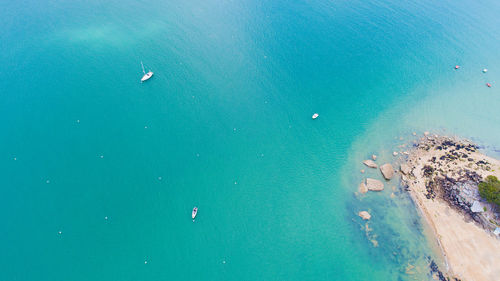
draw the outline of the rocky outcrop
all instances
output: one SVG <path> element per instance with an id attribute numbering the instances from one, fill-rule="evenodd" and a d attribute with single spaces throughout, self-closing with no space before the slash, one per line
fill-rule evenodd
<path id="1" fill-rule="evenodd" d="M 378 158 L 377 157 L 376 155 L 372 155 L 373 162 L 374 161 Z"/>
<path id="2" fill-rule="evenodd" d="M 373 191 L 382 191 L 384 188 L 384 186 L 383 182 L 380 181 L 375 179 L 369 178 L 367 178 L 366 181 L 366 186 L 368 190 Z"/>
<path id="3" fill-rule="evenodd" d="M 363 160 L 363 164 L 371 168 L 376 168 L 379 166 L 372 160 L 365 160 L 364 162 Z"/>
<path id="4" fill-rule="evenodd" d="M 386 180 L 390 180 L 394 175 L 394 170 L 393 166 L 389 163 L 383 164 L 385 165 L 380 166 L 380 170 L 382 174 Z"/>
<path id="5" fill-rule="evenodd" d="M 476 222 L 486 230 L 493 231 L 500 221 L 500 216 L 494 208 L 486 208 L 490 205 L 482 199 L 478 190 L 478 185 L 486 175 L 494 173 L 495 169 L 500 170 L 500 165 L 494 163 L 496 159 L 489 159 L 477 151 L 478 146 L 465 140 L 459 140 L 455 138 L 434 136 L 427 134 L 426 138 L 421 139 L 413 148 L 412 155 L 408 161 L 400 166 L 404 186 L 410 185 L 421 176 L 425 189 L 421 190 L 426 199 L 433 200 L 437 199 L 444 200 L 448 205 Z M 420 168 L 418 170 L 409 166 Z"/>
<path id="6" fill-rule="evenodd" d="M 371 219 L 371 215 L 366 211 L 361 211 L 358 213 L 358 217 L 359 216 L 364 220 L 369 220 Z"/>

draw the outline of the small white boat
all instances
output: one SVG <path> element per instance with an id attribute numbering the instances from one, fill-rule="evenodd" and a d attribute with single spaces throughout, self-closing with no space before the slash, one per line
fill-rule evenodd
<path id="1" fill-rule="evenodd" d="M 146 74 L 143 64 L 141 60 L 141 64 L 144 75 L 143 76 L 141 79 L 141 83 L 149 79 L 153 76 L 154 73 L 152 71 L 148 71 Z"/>
<path id="2" fill-rule="evenodd" d="M 194 220 L 197 214 L 198 210 L 197 206 L 196 208 L 195 206 L 192 211 L 192 219 Z"/>
<path id="3" fill-rule="evenodd" d="M 319 117 L 319 114 L 315 113 L 312 115 L 312 119 L 315 119 Z"/>
<path id="4" fill-rule="evenodd" d="M 482 70 L 483 73 L 485 73 L 489 70 L 485 68 L 485 69 Z"/>

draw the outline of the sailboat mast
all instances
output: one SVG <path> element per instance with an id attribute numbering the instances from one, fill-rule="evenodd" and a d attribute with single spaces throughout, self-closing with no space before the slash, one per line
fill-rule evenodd
<path id="1" fill-rule="evenodd" d="M 146 74 L 145 71 L 142 61 L 141 62 L 141 66 L 144 74 Z"/>

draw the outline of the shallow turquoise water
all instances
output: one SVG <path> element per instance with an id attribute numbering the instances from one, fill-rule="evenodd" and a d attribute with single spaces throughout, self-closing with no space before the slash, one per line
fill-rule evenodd
<path id="1" fill-rule="evenodd" d="M 361 179 L 359 161 L 375 152 L 383 159 L 413 131 L 430 130 L 473 137 L 493 154 L 500 141 L 500 133 L 491 130 L 499 123 L 500 92 L 496 86 L 500 56 L 497 51 L 500 35 L 499 4 L 493 1 L 441 1 L 256 1 L 90 1 L 31 1 L 4 3 L 0 13 L 0 62 L 0 167 L 3 182 L 0 195 L 0 280 L 419 280 L 426 278 L 425 257 L 434 255 L 423 234 L 424 228 L 406 195 L 397 191 L 397 200 L 389 199 L 390 190 L 360 200 L 352 194 Z M 368 239 L 356 212 L 367 207 L 374 214 Z M 140 85 L 140 60 L 156 73 L 152 80 Z M 404 273 L 409 263 L 422 266 L 414 276 Z M 199 206 L 199 216 L 194 224 L 189 216 L 193 206 Z M 380 245 L 375 248 L 370 241 L 374 236 Z M 321 115 L 316 121 L 310 119 L 315 111 Z M 489 80 L 495 86 L 489 89 L 484 86 Z M 463 66 L 459 71 L 452 71 L 455 64 Z"/>

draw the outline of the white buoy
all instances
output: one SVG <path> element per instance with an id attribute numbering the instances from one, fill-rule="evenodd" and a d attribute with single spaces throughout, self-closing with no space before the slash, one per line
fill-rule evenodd
<path id="1" fill-rule="evenodd" d="M 108 217 L 106 216 L 103 218 L 106 220 L 108 220 Z"/>
<path id="2" fill-rule="evenodd" d="M 143 264 L 147 264 L 147 260 L 143 262 L 145 263 Z"/>
<path id="3" fill-rule="evenodd" d="M 484 73 L 485 73 L 489 70 L 485 68 L 481 71 Z"/>
<path id="4" fill-rule="evenodd" d="M 315 119 L 319 117 L 319 114 L 315 113 L 312 115 L 312 119 Z"/>
<path id="5" fill-rule="evenodd" d="M 62 233 L 62 231 L 58 231 L 58 234 L 61 235 Z"/>

